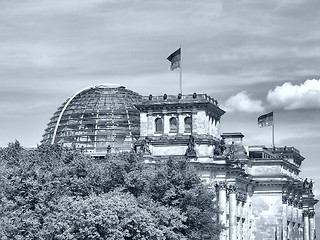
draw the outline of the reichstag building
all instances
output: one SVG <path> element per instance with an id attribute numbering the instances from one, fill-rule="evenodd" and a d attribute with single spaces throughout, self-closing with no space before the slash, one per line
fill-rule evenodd
<path id="1" fill-rule="evenodd" d="M 281 240 L 293 239 L 312 240 L 316 238 L 315 229 L 315 205 L 318 201 L 313 195 L 313 182 L 299 177 L 300 167 L 305 159 L 295 147 L 276 147 L 270 148 L 260 145 L 244 146 L 242 141 L 244 136 L 241 132 L 220 133 L 219 127 L 225 111 L 218 106 L 218 101 L 206 94 L 171 95 L 155 96 L 144 96 L 127 89 L 123 86 L 106 84 L 93 86 L 79 91 L 64 102 L 53 115 L 44 133 L 42 142 L 58 144 L 65 146 L 75 146 L 94 157 L 102 157 L 109 153 L 134 150 L 142 154 L 147 162 L 153 162 L 170 157 L 187 158 L 195 166 L 203 182 L 216 189 L 217 195 L 217 202 L 220 210 L 219 221 L 227 227 L 220 235 L 220 240 L 272 240 L 276 239 Z"/>

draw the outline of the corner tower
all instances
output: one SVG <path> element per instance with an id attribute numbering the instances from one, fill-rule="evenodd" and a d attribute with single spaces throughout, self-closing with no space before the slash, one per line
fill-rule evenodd
<path id="1" fill-rule="evenodd" d="M 136 105 L 140 113 L 140 137 L 136 144 L 137 149 L 153 156 L 186 156 L 202 162 L 212 162 L 215 148 L 219 141 L 219 127 L 221 116 L 226 112 L 218 107 L 218 102 L 212 98 L 205 94 L 198 94 L 194 93 L 189 95 L 173 95 L 153 96 L 143 97 L 141 103 Z"/>

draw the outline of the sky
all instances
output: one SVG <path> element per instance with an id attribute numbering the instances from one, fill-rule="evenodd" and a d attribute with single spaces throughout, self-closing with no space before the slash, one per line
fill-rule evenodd
<path id="1" fill-rule="evenodd" d="M 120 84 L 143 95 L 177 94 L 179 90 L 179 70 L 168 71 L 169 63 L 166 58 L 181 46 L 182 52 L 182 71 L 183 93 L 206 93 L 219 101 L 219 106 L 228 112 L 221 118 L 221 132 L 243 132 L 245 145 L 263 145 L 270 147 L 272 143 L 271 127 L 257 128 L 257 118 L 264 113 L 274 111 L 275 130 L 275 146 L 295 146 L 305 158 L 301 168 L 301 177 L 315 180 L 315 194 L 320 199 L 320 166 L 318 158 L 320 151 L 320 30 L 320 1 L 316 0 L 215 0 L 173 0 L 169 1 L 115 0 L 1 0 L 0 8 L 0 146 L 5 146 L 16 139 L 24 146 L 29 147 L 39 143 L 45 128 L 56 109 L 69 97 L 82 88 L 103 83 L 113 83 Z M 317 208 L 320 215 L 320 203 Z"/>

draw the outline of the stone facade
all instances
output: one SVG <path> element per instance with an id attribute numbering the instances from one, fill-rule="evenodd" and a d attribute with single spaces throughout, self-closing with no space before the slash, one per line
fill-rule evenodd
<path id="1" fill-rule="evenodd" d="M 220 235 L 220 240 L 311 240 L 315 239 L 315 212 L 314 207 L 317 202 L 312 191 L 313 187 L 313 181 L 303 180 L 299 177 L 300 167 L 304 159 L 298 150 L 293 147 L 281 147 L 267 148 L 263 146 L 243 146 L 242 140 L 244 135 L 238 132 L 220 134 L 220 121 L 225 112 L 220 109 L 216 100 L 205 94 L 151 96 L 143 97 L 137 93 L 126 89 L 122 86 L 106 84 L 90 87 L 79 91 L 61 105 L 51 119 L 45 131 L 42 142 L 58 143 L 64 146 L 75 146 L 94 157 L 103 157 L 110 152 L 129 151 L 133 148 L 145 156 L 145 161 L 154 163 L 162 159 L 173 158 L 187 158 L 196 168 L 203 182 L 216 190 L 217 196 L 217 203 L 220 210 L 219 221 L 227 227 Z"/>
<path id="2" fill-rule="evenodd" d="M 254 146 L 244 147 L 242 141 L 244 136 L 240 133 L 225 133 L 220 135 L 219 127 L 221 118 L 225 112 L 218 107 L 217 101 L 205 94 L 195 94 L 189 95 L 167 96 L 169 95 L 144 97 L 141 103 L 136 105 L 140 113 L 140 137 L 135 144 L 136 151 L 143 153 L 147 161 L 153 161 L 157 159 L 172 157 L 187 157 L 190 161 L 196 167 L 203 182 L 216 189 L 217 195 L 217 202 L 220 210 L 219 221 L 227 227 L 220 235 L 220 240 L 257 240 L 292 239 L 311 240 L 315 239 L 314 205 L 318 202 L 312 193 L 313 181 L 303 180 L 299 177 L 300 167 L 304 159 L 300 154 L 298 150 L 292 147 L 285 147 L 267 148 L 263 146 Z"/>

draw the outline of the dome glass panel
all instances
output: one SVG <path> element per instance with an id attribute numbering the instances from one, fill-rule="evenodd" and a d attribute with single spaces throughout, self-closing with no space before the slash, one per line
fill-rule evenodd
<path id="1" fill-rule="evenodd" d="M 43 136 L 42 143 L 60 144 L 64 146 L 73 146 L 80 148 L 89 153 L 103 154 L 109 151 L 125 151 L 131 149 L 133 141 L 139 137 L 140 129 L 140 123 L 139 112 L 135 106 L 141 101 L 141 96 L 137 93 L 118 85 L 98 85 L 80 91 L 64 102 L 58 109 L 50 120 Z"/>

